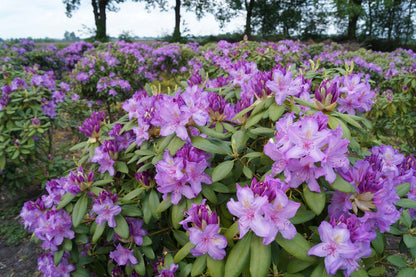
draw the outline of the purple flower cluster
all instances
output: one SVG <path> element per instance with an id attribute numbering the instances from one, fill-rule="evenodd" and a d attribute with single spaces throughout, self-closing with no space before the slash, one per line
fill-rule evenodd
<path id="1" fill-rule="evenodd" d="M 350 74 L 350 75 L 342 77 L 341 80 L 342 87 L 339 88 L 341 95 L 338 99 L 338 105 L 339 103 L 338 111 L 342 113 L 346 112 L 349 114 L 355 114 L 355 111 L 362 112 L 370 111 L 371 107 L 374 103 L 372 99 L 375 95 L 375 92 L 371 89 L 370 85 L 367 79 L 365 82 L 361 82 L 362 74 Z"/>
<path id="2" fill-rule="evenodd" d="M 54 257 L 52 253 L 43 253 L 38 259 L 38 269 L 43 273 L 42 277 L 69 277 L 71 276 L 70 272 L 74 271 L 76 269 L 74 265 L 68 263 L 67 258 L 68 255 L 64 255 L 64 257 L 62 257 L 61 262 L 56 266 L 54 262 Z"/>
<path id="3" fill-rule="evenodd" d="M 190 250 L 191 254 L 195 256 L 200 256 L 208 253 L 210 257 L 217 260 L 221 260 L 225 257 L 226 253 L 224 249 L 227 245 L 227 241 L 225 237 L 218 234 L 219 232 L 218 217 L 215 211 L 213 213 L 205 203 L 205 198 L 202 203 L 198 205 L 192 203 L 192 207 L 188 210 L 186 219 L 180 222 L 185 230 L 189 231 L 190 242 L 196 245 Z"/>
<path id="4" fill-rule="evenodd" d="M 320 187 L 316 179 L 322 176 L 330 183 L 334 182 L 336 175 L 333 169 L 347 169 L 349 165 L 349 161 L 347 157 L 348 145 L 349 141 L 346 139 L 342 139 L 342 131 L 340 127 L 333 130 L 327 129 L 328 117 L 321 112 L 318 112 L 312 115 L 303 117 L 296 122 L 293 114 L 289 114 L 279 120 L 276 124 L 276 137 L 270 140 L 264 147 L 264 153 L 274 161 L 272 168 L 272 174 L 278 174 L 283 172 L 290 187 L 295 188 L 306 181 L 310 190 L 316 192 L 320 192 Z"/>
<path id="5" fill-rule="evenodd" d="M 110 75 L 105 77 L 101 77 L 98 82 L 96 87 L 98 92 L 103 93 L 101 92 L 106 92 L 110 95 L 112 96 L 116 96 L 118 94 L 117 91 L 122 91 L 120 92 L 126 93 L 130 91 L 131 87 L 129 82 L 118 77 L 116 77 L 114 73 L 110 73 Z"/>
<path id="6" fill-rule="evenodd" d="M 159 271 L 159 274 L 154 277 L 175 277 L 175 274 L 174 274 L 178 268 L 178 265 L 173 263 L 172 263 L 169 268 L 170 269 L 164 269 Z"/>
<path id="7" fill-rule="evenodd" d="M 237 202 L 233 198 L 227 203 L 228 211 L 239 218 L 239 225 L 240 239 L 251 229 L 258 236 L 263 238 L 263 245 L 270 244 L 275 238 L 279 231 L 285 239 L 292 239 L 296 234 L 296 227 L 288 220 L 294 216 L 301 204 L 288 199 L 285 193 L 289 186 L 285 184 L 278 179 L 275 179 L 267 174 L 265 180 L 259 182 L 254 178 L 252 181 L 250 188 L 237 186 Z"/>
<path id="8" fill-rule="evenodd" d="M 210 165 L 208 161 L 209 157 L 205 152 L 194 147 L 189 144 L 185 144 L 173 157 L 170 155 L 168 150 L 165 151 L 163 159 L 156 164 L 156 174 L 155 179 L 158 186 L 157 190 L 162 193 L 165 200 L 169 193 L 170 193 L 172 204 L 178 204 L 182 196 L 182 195 L 189 199 L 195 198 L 201 191 L 201 183 L 211 184 L 212 180 L 208 175 L 204 173 L 205 169 Z"/>
<path id="9" fill-rule="evenodd" d="M 83 134 L 89 137 L 89 142 L 92 143 L 97 142 L 97 140 L 100 136 L 100 127 L 102 122 L 104 122 L 105 118 L 105 113 L 103 112 L 93 111 L 90 118 L 85 119 L 82 124 L 82 126 L 78 126 L 79 131 Z"/>
<path id="10" fill-rule="evenodd" d="M 310 87 L 310 82 L 306 81 L 304 77 L 300 75 L 293 79 L 291 71 L 283 68 L 277 68 L 273 70 L 273 79 L 266 82 L 266 86 L 273 92 L 275 93 L 275 100 L 278 105 L 282 105 L 287 96 L 294 96 L 301 97 L 306 91 L 308 94 Z"/>
<path id="11" fill-rule="evenodd" d="M 121 212 L 121 207 L 115 204 L 117 201 L 117 194 L 112 195 L 111 192 L 104 191 L 99 194 L 98 199 L 94 199 L 94 204 L 91 210 L 98 215 L 95 220 L 98 225 L 101 225 L 108 221 L 108 226 L 113 228 L 117 226 L 116 225 L 115 216 Z"/>
<path id="12" fill-rule="evenodd" d="M 350 215 L 346 218 L 343 214 L 337 221 L 334 217 L 331 218 L 331 222 L 322 221 L 318 229 L 320 236 L 322 242 L 314 246 L 308 251 L 308 255 L 313 255 L 326 258 L 324 260 L 327 273 L 331 275 L 335 274 L 339 270 L 344 270 L 344 276 L 350 276 L 359 266 L 357 261 L 364 257 L 368 257 L 372 252 L 370 246 L 370 242 L 376 237 L 376 233 L 371 231 L 369 224 L 362 224 L 355 215 Z"/>
<path id="13" fill-rule="evenodd" d="M 125 248 L 119 244 L 118 245 L 115 251 L 110 252 L 110 258 L 114 260 L 119 266 L 126 265 L 133 265 L 139 263 L 133 254 L 134 251 L 127 248 Z"/>
<path id="14" fill-rule="evenodd" d="M 363 224 L 369 224 L 371 232 L 378 229 L 382 232 L 389 231 L 391 225 L 399 219 L 400 213 L 393 204 L 399 200 L 396 192 L 394 179 L 399 175 L 398 167 L 402 162 L 404 157 L 396 151 L 390 146 L 382 146 L 371 149 L 372 155 L 363 160 L 358 160 L 353 167 L 348 170 L 340 171 L 341 176 L 355 187 L 357 193 L 346 193 L 335 190 L 328 210 L 328 214 L 333 217 L 337 218 L 343 215 L 348 218 L 351 214 L 357 215 L 359 221 Z"/>
<path id="15" fill-rule="evenodd" d="M 93 157 L 91 159 L 92 162 L 97 162 L 100 166 L 98 169 L 99 172 L 104 174 L 107 170 L 109 172 L 110 176 L 114 176 L 115 172 L 114 165 L 117 158 L 118 151 L 120 150 L 118 143 L 114 140 L 104 140 L 101 146 L 95 148 L 95 153 Z"/>
<path id="16" fill-rule="evenodd" d="M 42 200 L 38 199 L 39 200 L 26 202 L 23 207 L 20 215 L 24 222 L 25 227 L 35 234 L 36 237 L 43 241 L 42 246 L 45 250 L 58 251 L 58 246 L 63 243 L 64 238 L 73 239 L 75 235 L 71 229 L 72 225 L 71 216 L 64 210 L 57 210 L 53 207 L 50 211 L 45 209 L 45 205 Z"/>

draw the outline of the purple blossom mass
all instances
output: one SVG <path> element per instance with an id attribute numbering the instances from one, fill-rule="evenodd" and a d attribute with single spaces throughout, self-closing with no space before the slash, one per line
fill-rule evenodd
<path id="1" fill-rule="evenodd" d="M 189 144 L 185 144 L 176 154 L 174 157 L 170 156 L 169 151 L 165 151 L 163 159 L 156 164 L 156 174 L 155 179 L 158 186 L 157 190 L 163 194 L 165 200 L 169 192 L 170 194 L 172 204 L 178 204 L 183 194 L 188 199 L 195 198 L 201 191 L 201 183 L 209 184 L 213 183 L 211 179 L 204 171 L 209 165 L 207 160 L 209 157 L 205 152 L 194 147 Z"/>
<path id="2" fill-rule="evenodd" d="M 238 202 L 232 199 L 227 203 L 228 211 L 239 218 L 240 239 L 251 229 L 258 236 L 263 238 L 263 244 L 270 244 L 275 238 L 279 231 L 285 239 L 292 239 L 296 234 L 296 230 L 294 226 L 288 219 L 294 217 L 301 204 L 288 199 L 285 193 L 289 186 L 266 174 L 265 180 L 258 183 L 254 177 L 250 187 L 243 187 L 237 186 L 237 196 Z"/>
<path id="3" fill-rule="evenodd" d="M 110 258 L 114 260 L 119 266 L 126 265 L 133 265 L 138 263 L 137 259 L 136 258 L 133 254 L 133 250 L 129 250 L 128 248 L 124 248 L 121 244 L 118 244 L 117 249 L 109 253 Z"/>
<path id="4" fill-rule="evenodd" d="M 336 130 L 331 130 L 327 128 L 328 118 L 322 112 L 318 112 L 312 115 L 300 118 L 297 122 L 294 122 L 294 116 L 290 114 L 280 119 L 276 124 L 277 135 L 266 144 L 264 148 L 264 153 L 274 161 L 272 168 L 272 174 L 278 174 L 283 172 L 290 187 L 296 188 L 305 181 L 310 190 L 316 192 L 321 192 L 317 179 L 322 176 L 330 183 L 334 182 L 336 177 L 334 169 L 347 169 L 349 165 L 349 161 L 346 155 L 348 151 L 348 139 L 342 139 L 342 131 L 339 126 Z"/>
<path id="5" fill-rule="evenodd" d="M 98 215 L 95 220 L 98 225 L 102 225 L 103 223 L 108 222 L 108 226 L 113 228 L 116 227 L 116 223 L 115 216 L 121 212 L 121 207 L 115 204 L 117 200 L 117 194 L 112 195 L 110 192 L 102 191 L 104 192 L 100 193 L 98 199 L 94 199 L 95 203 L 92 208 L 92 211 Z"/>
<path id="6" fill-rule="evenodd" d="M 200 205 L 192 204 L 192 206 L 187 213 L 187 218 L 179 223 L 189 232 L 189 238 L 191 243 L 195 244 L 195 247 L 190 250 L 191 254 L 195 256 L 200 256 L 208 253 L 210 257 L 217 260 L 221 260 L 225 257 L 226 253 L 224 249 L 227 245 L 227 241 L 225 237 L 218 234 L 219 232 L 218 217 L 215 211 L 213 213 L 205 203 L 205 198 Z M 192 227 L 188 227 L 190 223 Z"/>

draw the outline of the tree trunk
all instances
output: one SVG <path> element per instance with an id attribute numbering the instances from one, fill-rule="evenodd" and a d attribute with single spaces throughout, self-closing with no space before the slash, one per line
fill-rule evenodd
<path id="1" fill-rule="evenodd" d="M 356 6 L 361 6 L 362 2 L 362 0 L 351 0 L 351 2 L 350 2 L 353 6 L 353 10 L 349 15 L 347 36 L 349 40 L 356 40 L 357 22 L 359 18 L 359 14 L 356 9 Z"/>
<path id="2" fill-rule="evenodd" d="M 245 5 L 247 13 L 246 16 L 245 34 L 250 39 L 252 36 L 251 32 L 252 32 L 251 26 L 252 12 L 254 7 L 255 1 L 256 0 L 250 0 L 249 3 L 245 0 Z"/>
<path id="3" fill-rule="evenodd" d="M 95 21 L 96 29 L 96 40 L 101 41 L 107 41 L 108 39 L 107 35 L 106 34 L 106 9 L 108 2 L 108 0 L 92 0 L 92 3 Z"/>
<path id="4" fill-rule="evenodd" d="M 180 12 L 181 4 L 181 0 L 176 0 L 175 11 L 175 26 L 173 34 L 173 40 L 176 41 L 180 41 L 181 37 L 180 27 L 181 19 Z"/>

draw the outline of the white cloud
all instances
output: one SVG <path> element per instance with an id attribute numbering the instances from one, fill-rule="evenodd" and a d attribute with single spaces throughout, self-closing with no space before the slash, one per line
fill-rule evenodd
<path id="1" fill-rule="evenodd" d="M 95 28 L 92 9 L 90 1 L 82 0 L 79 10 L 74 11 L 71 18 L 66 17 L 64 4 L 59 0 L 0 0 L 0 38 L 18 38 L 23 37 L 42 38 L 46 37 L 53 38 L 62 38 L 65 31 L 75 32 L 78 36 L 82 34 L 78 31 L 85 25 L 90 28 Z M 117 37 L 122 31 L 129 31 L 138 36 L 161 36 L 173 33 L 174 23 L 174 11 L 172 7 L 168 12 L 161 12 L 157 9 L 146 11 L 144 3 L 127 2 L 118 5 L 119 12 L 107 12 L 107 31 L 108 35 Z M 183 11 L 182 9 L 181 14 L 186 27 L 190 30 L 188 34 L 197 35 L 207 35 L 227 32 L 231 32 L 242 29 L 244 24 L 244 18 L 238 18 L 229 23 L 223 30 L 219 30 L 219 23 L 216 22 L 213 15 L 207 15 L 198 21 L 193 13 Z"/>

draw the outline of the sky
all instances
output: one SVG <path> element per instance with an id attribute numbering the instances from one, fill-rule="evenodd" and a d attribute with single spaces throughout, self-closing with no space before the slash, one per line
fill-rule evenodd
<path id="1" fill-rule="evenodd" d="M 29 37 L 34 38 L 51 38 L 62 39 L 64 35 L 65 31 L 73 32 L 79 37 L 84 38 L 89 36 L 84 27 L 95 28 L 92 6 L 90 0 L 81 0 L 81 5 L 79 9 L 73 13 L 72 17 L 68 18 L 65 13 L 65 7 L 61 0 L 0 0 L 0 38 L 4 39 L 17 38 L 25 38 Z M 171 2 L 169 6 L 168 12 L 160 12 L 156 9 L 149 12 L 146 11 L 144 3 L 136 3 L 131 1 L 127 1 L 118 5 L 119 9 L 118 13 L 112 12 L 107 12 L 107 35 L 115 37 L 126 31 L 135 36 L 144 37 L 160 37 L 172 34 L 174 26 L 174 0 L 168 0 Z M 219 28 L 219 23 L 215 21 L 214 16 L 208 14 L 198 22 L 194 14 L 190 12 L 186 12 L 182 8 L 181 13 L 186 25 L 182 25 L 182 31 L 189 28 L 189 32 L 182 33 L 186 35 L 207 35 L 238 31 L 243 29 L 244 25 L 244 17 L 243 15 L 233 20 L 222 29 Z"/>

